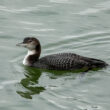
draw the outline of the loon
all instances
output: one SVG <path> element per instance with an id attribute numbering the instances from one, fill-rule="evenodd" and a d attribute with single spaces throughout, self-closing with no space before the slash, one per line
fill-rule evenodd
<path id="1" fill-rule="evenodd" d="M 18 43 L 17 46 L 19 46 L 24 47 L 28 49 L 28 52 L 23 61 L 23 63 L 24 65 L 38 68 L 42 69 L 57 70 L 75 70 L 80 69 L 87 68 L 87 70 L 90 70 L 94 68 L 103 68 L 107 66 L 108 65 L 107 63 L 103 61 L 98 59 L 90 58 L 82 56 L 72 53 L 61 53 L 49 55 L 45 56 L 41 58 L 39 58 L 40 56 L 41 51 L 41 47 L 40 43 L 38 39 L 34 37 L 28 37 L 24 38 L 24 39 L 22 43 Z"/>

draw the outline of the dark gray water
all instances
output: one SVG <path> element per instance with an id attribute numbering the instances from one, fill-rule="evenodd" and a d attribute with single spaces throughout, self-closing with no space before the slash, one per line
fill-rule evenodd
<path id="1" fill-rule="evenodd" d="M 63 110 L 109 110 L 110 106 L 110 71 L 109 67 L 98 71 L 89 71 L 83 76 L 79 73 L 66 72 L 56 71 L 46 71 L 40 70 L 33 68 L 26 67 L 22 65 L 22 61 L 26 53 L 26 49 L 15 47 L 16 43 L 21 42 L 24 37 L 30 36 L 34 36 L 40 40 L 42 47 L 42 52 L 41 56 L 44 56 L 50 54 L 62 52 L 71 52 L 90 57 L 101 59 L 105 61 L 110 64 L 110 0 L 0 0 L 0 110 Z"/>

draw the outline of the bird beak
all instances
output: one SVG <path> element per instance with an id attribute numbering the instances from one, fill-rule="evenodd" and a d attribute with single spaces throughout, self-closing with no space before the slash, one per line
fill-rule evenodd
<path id="1" fill-rule="evenodd" d="M 24 43 L 19 43 L 17 44 L 16 45 L 16 46 L 25 47 L 28 45 Z"/>

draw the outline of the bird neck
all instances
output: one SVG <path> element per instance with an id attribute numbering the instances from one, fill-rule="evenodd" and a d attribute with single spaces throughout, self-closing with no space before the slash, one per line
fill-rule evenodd
<path id="1" fill-rule="evenodd" d="M 23 63 L 24 65 L 31 66 L 39 59 L 41 51 L 41 46 L 39 45 L 38 47 L 38 44 L 34 50 L 28 50 L 28 52 L 23 61 Z"/>

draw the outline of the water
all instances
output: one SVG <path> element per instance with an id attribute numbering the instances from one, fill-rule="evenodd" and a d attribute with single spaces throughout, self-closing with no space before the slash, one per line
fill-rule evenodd
<path id="1" fill-rule="evenodd" d="M 44 56 L 50 54 L 62 52 L 71 52 L 90 57 L 102 59 L 103 60 L 110 64 L 110 26 L 110 1 L 108 0 L 59 0 L 0 0 L 0 63 L 0 110 L 44 110 L 42 109 L 49 110 L 109 110 L 110 106 L 110 85 L 109 87 L 110 79 L 110 71 L 109 67 L 98 71 L 90 71 L 83 75 L 80 73 L 74 73 L 66 71 L 46 71 L 33 68 L 26 67 L 22 65 L 23 58 L 26 53 L 26 49 L 16 47 L 15 45 L 23 40 L 23 38 L 29 36 L 33 36 L 37 37 L 40 41 L 42 46 L 42 52 L 41 56 Z"/>

